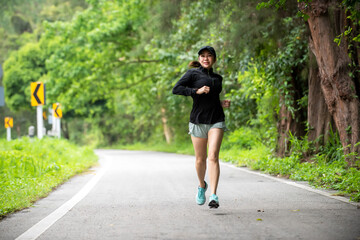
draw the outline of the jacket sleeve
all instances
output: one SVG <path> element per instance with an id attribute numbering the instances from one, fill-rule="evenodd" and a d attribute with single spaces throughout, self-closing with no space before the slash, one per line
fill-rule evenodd
<path id="1" fill-rule="evenodd" d="M 192 74 L 190 70 L 188 70 L 180 79 L 175 85 L 172 91 L 172 93 L 177 95 L 192 96 L 196 94 L 197 89 L 189 87 L 190 84 L 192 79 Z"/>

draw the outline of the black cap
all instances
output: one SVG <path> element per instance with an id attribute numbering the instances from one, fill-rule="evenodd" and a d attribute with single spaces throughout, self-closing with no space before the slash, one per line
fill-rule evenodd
<path id="1" fill-rule="evenodd" d="M 204 46 L 203 48 L 202 46 L 198 52 L 198 55 L 200 55 L 203 50 L 208 50 L 211 54 L 215 55 L 214 56 L 216 60 L 216 53 L 214 48 L 210 46 Z"/>

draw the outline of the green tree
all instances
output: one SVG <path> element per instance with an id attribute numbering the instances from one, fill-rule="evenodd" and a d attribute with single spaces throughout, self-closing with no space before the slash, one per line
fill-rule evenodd
<path id="1" fill-rule="evenodd" d="M 323 93 L 318 95 L 320 101 L 325 102 L 322 106 L 327 108 L 328 112 L 334 121 L 345 153 L 346 155 L 351 153 L 352 157 L 348 159 L 350 164 L 354 164 L 360 150 L 360 131 L 359 124 L 360 120 L 359 83 L 359 58 L 357 53 L 359 48 L 358 39 L 360 35 L 359 28 L 360 18 L 358 1 L 345 1 L 340 2 L 338 1 L 299 1 L 298 7 L 308 24 L 310 33 L 309 46 L 315 57 L 318 68 L 319 80 L 313 79 L 309 88 L 309 92 L 314 94 L 313 88 L 318 87 L 317 91 Z M 286 1 L 278 1 L 270 0 L 261 4 L 260 6 L 274 6 L 278 8 L 283 7 Z M 322 127 L 332 121 L 326 115 L 318 119 L 319 124 L 309 127 L 314 128 Z M 318 108 L 311 108 L 309 112 L 310 120 L 312 115 L 321 116 L 317 113 L 324 112 Z M 315 132 L 322 134 L 329 134 L 320 130 Z M 317 80 L 321 84 L 316 84 Z"/>
<path id="2" fill-rule="evenodd" d="M 9 108 L 14 111 L 27 110 L 31 109 L 30 102 L 30 83 L 38 81 L 46 72 L 45 67 L 45 57 L 44 53 L 40 48 L 39 44 L 35 43 L 29 43 L 24 46 L 18 51 L 13 53 L 7 60 L 4 65 L 4 78 L 3 82 L 6 92 L 5 90 L 6 103 Z"/>

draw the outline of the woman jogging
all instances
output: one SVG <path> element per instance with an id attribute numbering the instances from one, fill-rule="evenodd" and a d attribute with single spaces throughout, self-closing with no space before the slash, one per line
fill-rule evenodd
<path id="1" fill-rule="evenodd" d="M 194 61 L 190 62 L 189 67 L 195 67 L 186 72 L 176 84 L 173 89 L 173 94 L 188 96 L 193 97 L 193 106 L 190 116 L 189 131 L 195 151 L 196 161 L 196 170 L 199 182 L 198 191 L 196 197 L 196 204 L 203 205 L 206 201 L 205 193 L 209 185 L 204 181 L 207 165 L 206 161 L 208 157 L 209 176 L 211 193 L 209 200 L 209 208 L 219 208 L 219 200 L 216 194 L 220 174 L 219 157 L 219 152 L 225 128 L 225 119 L 223 107 L 227 108 L 231 105 L 229 100 L 220 101 L 219 95 L 222 90 L 222 77 L 214 72 L 212 67 L 216 60 L 216 53 L 213 47 L 205 46 L 198 51 L 198 61 Z"/>

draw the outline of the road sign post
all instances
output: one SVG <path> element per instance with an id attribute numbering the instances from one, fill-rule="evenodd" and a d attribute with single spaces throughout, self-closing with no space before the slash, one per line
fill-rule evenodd
<path id="1" fill-rule="evenodd" d="M 43 137 L 43 109 L 42 105 L 40 105 L 36 107 L 37 113 L 37 137 L 40 139 L 44 138 Z"/>
<path id="2" fill-rule="evenodd" d="M 53 114 L 54 118 L 53 120 L 55 128 L 56 136 L 59 138 L 61 138 L 61 124 L 62 112 L 61 108 L 60 103 L 54 103 L 53 106 Z"/>
<path id="3" fill-rule="evenodd" d="M 7 128 L 7 141 L 11 141 L 11 128 Z"/>
<path id="4" fill-rule="evenodd" d="M 45 95 L 46 97 L 45 90 L 45 86 L 43 83 L 39 82 L 32 82 L 31 85 L 31 106 L 36 106 L 37 116 L 37 135 L 39 139 L 43 139 L 43 125 L 44 127 L 43 120 L 43 106 L 45 103 Z"/>
<path id="5" fill-rule="evenodd" d="M 4 123 L 5 127 L 7 130 L 7 141 L 11 141 L 11 129 L 13 126 L 13 118 L 9 117 L 5 117 Z"/>
<path id="6" fill-rule="evenodd" d="M 59 118 L 58 117 L 56 121 L 58 126 L 57 127 L 58 131 L 57 132 L 57 136 L 60 140 L 61 136 L 61 119 Z"/>

